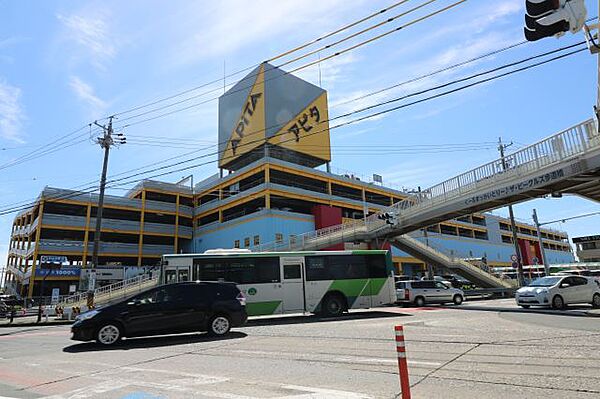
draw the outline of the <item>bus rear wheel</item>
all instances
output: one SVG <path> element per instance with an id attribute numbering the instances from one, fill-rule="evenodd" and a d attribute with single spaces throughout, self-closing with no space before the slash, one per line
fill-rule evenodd
<path id="1" fill-rule="evenodd" d="M 321 315 L 329 317 L 334 317 L 341 316 L 346 308 L 344 299 L 341 295 L 335 294 L 331 294 L 326 296 L 323 300 L 321 310 Z"/>

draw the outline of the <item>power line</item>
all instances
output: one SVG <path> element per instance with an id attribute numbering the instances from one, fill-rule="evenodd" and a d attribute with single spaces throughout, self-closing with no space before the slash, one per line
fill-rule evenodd
<path id="1" fill-rule="evenodd" d="M 584 44 L 584 41 L 580 43 L 563 47 L 558 49 L 543 53 L 508 64 L 462 78 L 458 79 L 427 89 L 411 93 L 407 95 L 395 98 L 382 102 L 358 109 L 328 119 L 327 122 L 344 118 L 378 107 L 403 100 L 414 96 L 423 94 L 443 88 L 500 70 L 527 62 L 535 59 L 540 58 L 563 51 L 570 48 Z M 270 126 L 247 133 L 249 135 L 266 131 L 270 129 L 282 127 L 285 123 Z M 406 105 L 407 106 L 413 105 L 418 103 L 449 94 L 462 89 L 460 88 L 452 91 L 431 97 Z M 560 56 L 541 63 L 535 64 L 532 67 L 538 66 L 564 57 Z M 484 83 L 490 80 L 485 80 L 479 83 L 476 82 L 468 87 Z M 215 148 L 219 144 L 226 144 L 227 141 L 215 144 Z M 531 68 L 527 67 L 524 69 L 514 70 L 517 72 Z M 511 72 L 500 76 L 503 77 L 516 72 Z M 376 115 L 384 114 L 390 111 L 384 111 L 381 113 L 377 113 Z M 493 77 L 491 80 L 497 79 L 498 77 Z M 564 56 L 571 55 L 575 53 L 570 53 Z M 370 115 L 364 118 L 369 119 Z M 358 121 L 365 120 L 360 118 Z M 402 105 L 400 108 L 406 107 Z"/>
<path id="2" fill-rule="evenodd" d="M 600 215 L 600 212 L 590 212 L 592 213 L 583 214 L 565 218 L 559 219 L 552 221 L 547 222 L 539 223 L 540 226 L 544 225 L 557 223 L 560 222 L 564 223 L 567 221 L 575 219 L 593 216 Z"/>
<path id="3" fill-rule="evenodd" d="M 504 77 L 555 61 L 576 54 L 585 50 L 585 48 L 564 54 L 533 64 L 498 75 L 484 79 L 444 92 L 409 103 L 394 107 L 338 124 L 328 128 L 331 130 L 352 124 L 417 104 L 451 94 L 468 88 Z M 116 183 L 125 180 L 144 174 L 151 173 L 187 163 L 200 159 L 218 155 L 218 152 L 212 152 L 194 158 L 146 171 L 135 174 L 114 180 L 109 181 L 110 185 L 109 188 L 113 187 L 112 183 Z M 146 179 L 159 177 L 170 174 L 176 173 L 216 162 L 216 160 L 210 160 L 210 161 L 162 173 L 152 176 L 115 185 L 120 186 L 125 184 L 129 184 Z M 27 209 L 31 206 L 12 208 L 0 211 L 0 216 L 21 209 Z M 260 139 L 252 142 L 241 144 L 240 147 L 268 140 Z M 328 129 L 321 129 L 305 135 L 308 136 L 326 131 Z M 357 110 L 344 116 L 362 112 L 362 110 Z M 295 140 L 295 138 L 291 138 L 285 141 L 290 141 Z M 81 195 L 80 191 L 75 195 Z M 285 134 L 288 132 L 283 132 L 279 134 Z"/>
<path id="4" fill-rule="evenodd" d="M 383 38 L 415 24 L 447 11 L 467 1 L 468 0 L 459 0 L 459 1 L 415 19 L 393 29 L 363 41 L 325 57 L 300 66 L 290 71 L 285 71 L 281 74 L 264 80 L 266 82 L 277 79 L 321 63 L 349 52 Z M 167 116 L 193 108 L 248 89 L 255 85 L 250 85 L 231 90 L 220 96 L 210 98 L 183 108 L 178 109 L 164 113 L 138 121 L 133 122 L 120 126 L 124 128 Z M 129 117 L 120 119 L 120 123 L 129 120 L 134 119 L 172 107 L 202 96 L 208 94 L 222 90 L 218 88 L 189 97 L 160 107 L 145 111 Z M 273 69 L 279 68 L 281 66 L 275 66 Z"/>
<path id="5" fill-rule="evenodd" d="M 466 65 L 503 52 L 520 46 L 529 43 L 528 41 L 522 41 L 484 54 L 437 70 L 431 72 L 381 89 L 373 92 L 350 99 L 340 103 L 334 104 L 337 106 L 343 105 L 367 98 L 390 90 L 402 86 L 422 80 Z"/>
<path id="6" fill-rule="evenodd" d="M 67 138 L 91 125 L 92 124 L 88 124 L 64 136 L 60 137 L 54 142 L 44 146 L 40 146 L 35 150 L 7 163 L 0 165 L 0 170 L 26 162 L 71 146 L 71 145 L 59 142 Z M 305 48 L 317 42 L 335 35 L 397 7 L 409 1 L 410 0 L 402 0 L 391 5 L 379 11 L 327 34 L 295 48 L 284 52 L 278 55 L 271 57 L 269 61 L 275 60 Z M 114 114 L 112 116 L 128 113 L 169 100 L 199 89 L 221 81 L 221 79 L 218 79 L 168 97 L 164 98 Z M 227 76 L 230 77 L 246 71 L 261 64 L 259 64 L 243 69 Z M 100 120 L 109 119 L 106 116 Z M 48 149 L 48 145 L 53 146 Z M 176 105 L 172 103 L 170 106 Z M 189 102 L 189 99 L 184 100 Z M 156 110 L 151 112 L 157 112 Z"/>
<path id="7" fill-rule="evenodd" d="M 334 31 L 324 35 L 291 49 L 269 58 L 264 62 L 271 62 L 303 49 L 312 45 L 349 29 L 375 17 L 383 14 L 409 1 L 410 0 L 402 0 L 356 21 L 339 28 Z M 213 84 L 221 82 L 223 78 L 229 78 L 254 69 L 262 63 L 257 63 L 234 72 L 225 76 L 174 94 L 167 97 L 161 98 L 151 102 L 122 111 L 115 113 L 115 116 L 127 114 L 135 111 L 155 105 L 209 86 Z"/>
<path id="8" fill-rule="evenodd" d="M 355 123 L 391 112 L 427 101 L 435 99 L 485 83 L 511 75 L 520 72 L 558 60 L 587 50 L 585 47 L 556 57 L 520 68 L 498 75 L 488 78 L 454 89 L 443 92 L 438 94 L 405 104 L 391 108 L 353 120 L 351 123 Z M 387 103 L 400 100 L 401 98 L 388 101 Z M 356 112 L 363 112 L 361 110 Z"/>
<path id="9" fill-rule="evenodd" d="M 57 138 L 51 142 L 36 147 L 36 149 L 20 156 L 10 161 L 0 165 L 0 170 L 1 170 L 29 161 L 29 160 L 38 158 L 49 153 L 56 152 L 54 151 L 66 145 L 69 146 L 73 145 L 67 145 L 67 139 L 71 140 L 82 136 L 82 134 L 77 134 L 89 127 L 86 125 Z M 71 137 L 75 135 L 78 136 Z"/>
<path id="10" fill-rule="evenodd" d="M 397 19 L 407 15 L 420 9 L 438 0 L 428 0 L 428 1 L 387 19 L 383 21 L 368 27 L 343 38 L 331 44 L 326 45 L 322 47 L 287 61 L 282 64 L 278 65 L 278 67 L 282 67 L 319 53 L 321 51 L 327 50 L 331 48 L 361 35 L 370 31 L 378 28 L 394 21 Z"/>
<path id="11" fill-rule="evenodd" d="M 378 107 L 416 96 L 423 94 L 456 84 L 470 80 L 518 65 L 540 58 L 550 55 L 585 44 L 584 42 L 577 43 L 539 54 L 494 68 L 481 72 L 473 74 L 463 78 L 458 79 L 426 89 L 415 92 L 399 97 L 362 108 L 360 111 L 355 111 L 342 115 L 337 116 L 331 119 L 336 119 L 346 117 L 357 112 L 363 112 Z M 584 49 L 576 51 L 579 52 Z M 570 55 L 574 53 L 567 53 Z M 538 65 L 544 64 L 544 62 Z M 538 64 L 534 64 L 536 67 Z"/>

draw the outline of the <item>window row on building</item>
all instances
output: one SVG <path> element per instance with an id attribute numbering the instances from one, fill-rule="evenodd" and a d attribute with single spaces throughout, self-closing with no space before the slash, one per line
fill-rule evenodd
<path id="1" fill-rule="evenodd" d="M 558 232 L 543 230 L 541 230 L 541 235 L 543 239 L 547 239 L 557 241 L 568 241 L 568 237 L 565 235 Z M 517 224 L 517 232 L 525 235 L 537 237 L 537 232 L 535 228 Z M 500 229 L 504 231 L 511 231 L 511 225 L 507 222 L 500 222 Z"/>

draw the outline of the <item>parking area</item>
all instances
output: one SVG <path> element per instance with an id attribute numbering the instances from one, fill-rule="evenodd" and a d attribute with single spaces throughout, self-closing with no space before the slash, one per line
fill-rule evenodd
<path id="1" fill-rule="evenodd" d="M 228 338 L 214 340 L 203 334 L 130 339 L 115 348 L 105 349 L 92 344 L 70 341 L 68 326 L 0 330 L 0 395 L 17 398 L 232 398 L 394 398 L 399 392 L 398 374 L 393 327 L 404 324 L 413 398 L 463 398 L 475 396 L 493 398 L 546 398 L 551 397 L 592 398 L 600 396 L 599 366 L 600 354 L 600 318 L 582 316 L 568 311 L 555 314 L 523 312 L 507 300 L 468 302 L 461 307 L 389 308 L 354 312 L 339 319 L 323 319 L 313 316 L 299 316 L 253 320 L 248 326 L 235 330 Z"/>

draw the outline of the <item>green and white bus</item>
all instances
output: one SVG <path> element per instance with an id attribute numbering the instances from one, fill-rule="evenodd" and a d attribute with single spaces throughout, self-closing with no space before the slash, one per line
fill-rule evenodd
<path id="1" fill-rule="evenodd" d="M 187 281 L 216 281 L 223 280 L 237 283 L 247 299 L 247 311 L 250 316 L 307 312 L 318 313 L 330 316 L 340 315 L 344 310 L 369 308 L 396 303 L 393 267 L 389 251 L 378 250 L 292 252 L 253 253 L 247 250 L 238 249 L 234 250 L 211 250 L 201 254 L 175 254 L 162 256 L 161 283 L 166 284 Z"/>

